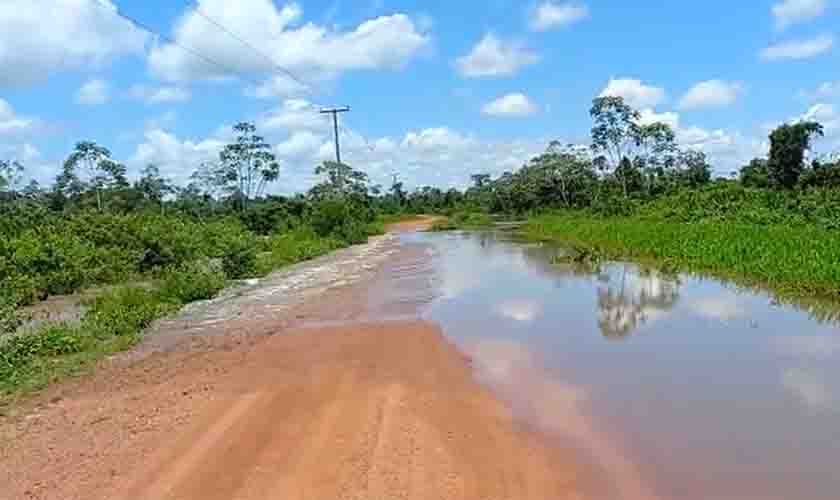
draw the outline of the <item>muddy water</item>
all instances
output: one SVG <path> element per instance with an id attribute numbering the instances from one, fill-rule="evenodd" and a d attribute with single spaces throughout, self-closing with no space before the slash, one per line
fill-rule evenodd
<path id="1" fill-rule="evenodd" d="M 626 263 L 609 263 L 596 268 L 551 263 L 559 249 L 518 242 L 501 233 L 412 234 L 401 238 L 432 255 L 430 266 L 405 267 L 407 284 L 394 292 L 398 303 L 406 300 L 407 289 L 422 289 L 426 317 L 441 324 L 447 334 L 471 357 L 478 376 L 506 397 L 525 423 L 579 448 L 590 459 L 595 471 L 591 495 L 603 498 L 705 500 L 837 500 L 840 488 L 840 331 L 831 308 L 799 308 L 777 304 L 770 295 L 742 290 L 717 280 L 686 275 L 672 275 Z"/>

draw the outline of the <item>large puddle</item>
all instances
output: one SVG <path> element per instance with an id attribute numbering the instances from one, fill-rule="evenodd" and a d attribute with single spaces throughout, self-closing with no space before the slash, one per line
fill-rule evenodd
<path id="1" fill-rule="evenodd" d="M 685 275 L 672 275 L 626 263 L 608 263 L 597 268 L 553 263 L 557 248 L 515 242 L 503 233 L 442 233 L 405 236 L 431 248 L 436 295 L 425 313 L 470 355 L 479 376 L 500 391 L 526 423 L 581 448 L 597 467 L 595 495 L 605 498 L 646 498 L 692 500 L 836 500 L 840 494 L 840 330 L 829 307 L 798 308 L 778 304 L 771 295 L 742 290 L 717 280 Z"/>

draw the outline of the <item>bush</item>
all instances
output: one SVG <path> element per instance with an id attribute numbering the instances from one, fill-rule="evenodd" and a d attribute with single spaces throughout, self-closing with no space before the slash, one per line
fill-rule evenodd
<path id="1" fill-rule="evenodd" d="M 0 382 L 7 383 L 25 375 L 21 372 L 37 358 L 63 355 L 80 352 L 83 346 L 77 330 L 64 324 L 55 324 L 47 327 L 37 334 L 24 334 L 14 335 L 0 340 Z"/>
<path id="2" fill-rule="evenodd" d="M 531 219 L 525 229 L 527 234 L 536 239 L 555 240 L 574 247 L 603 254 L 607 258 L 631 258 L 650 259 L 675 265 L 694 271 L 704 272 L 770 287 L 784 296 L 820 295 L 840 298 L 840 234 L 815 227 L 803 226 L 794 227 L 782 225 L 770 226 L 708 221 L 688 223 L 648 220 L 637 217 L 607 219 L 590 217 L 583 214 L 565 214 L 560 216 L 544 215 Z"/>
<path id="3" fill-rule="evenodd" d="M 258 257 L 257 270 L 259 275 L 263 275 L 284 266 L 318 257 L 343 246 L 342 242 L 334 238 L 322 238 L 310 228 L 300 228 L 292 232 L 272 236 L 262 241 L 261 252 Z"/>
<path id="4" fill-rule="evenodd" d="M 161 295 L 156 291 L 139 287 L 119 287 L 95 299 L 83 320 L 82 326 L 88 329 L 88 333 L 101 340 L 114 336 L 131 336 L 136 335 L 143 329 L 150 325 L 152 321 L 172 309 L 173 304 L 165 300 L 161 300 Z"/>
<path id="5" fill-rule="evenodd" d="M 0 296 L 0 337 L 15 332 L 20 325 L 21 324 L 20 319 L 17 313 L 17 306 L 11 301 Z"/>
<path id="6" fill-rule="evenodd" d="M 0 281 L 0 302 L 4 302 L 13 306 L 24 306 L 34 304 L 40 297 L 37 285 L 37 281 L 34 277 L 20 274 L 15 271 L 8 271 L 4 272 L 0 269 L 0 277 L 2 277 L 2 281 Z"/>
<path id="7" fill-rule="evenodd" d="M 218 262 L 207 260 L 203 260 L 186 264 L 167 272 L 163 280 L 160 293 L 166 299 L 180 303 L 187 303 L 199 300 L 206 300 L 214 297 L 225 286 L 225 274 Z"/>
<path id="8" fill-rule="evenodd" d="M 143 330 L 156 319 L 166 314 L 176 306 L 153 290 L 137 287 L 121 287 L 95 299 L 80 324 L 59 323 L 47 325 L 35 332 L 27 332 L 0 338 L 0 388 L 9 392 L 37 388 L 46 384 L 58 373 L 78 370 L 87 360 L 94 359 L 94 354 L 103 354 L 123 349 L 135 343 Z M 74 358 L 75 353 L 83 356 Z"/>
<path id="9" fill-rule="evenodd" d="M 257 249 L 255 245 L 249 242 L 245 242 L 239 241 L 228 248 L 222 258 L 222 265 L 224 274 L 231 279 L 239 279 L 253 277 L 256 273 Z"/>
<path id="10" fill-rule="evenodd" d="M 310 221 L 317 234 L 322 237 L 334 236 L 350 244 L 366 243 L 368 235 L 367 224 L 373 221 L 370 210 L 360 203 L 342 198 L 329 198 L 319 202 L 314 208 L 310 217 Z"/>

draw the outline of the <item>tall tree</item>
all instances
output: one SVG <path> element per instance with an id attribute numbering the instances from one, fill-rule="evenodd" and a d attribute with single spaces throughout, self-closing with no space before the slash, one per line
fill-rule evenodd
<path id="1" fill-rule="evenodd" d="M 401 208 L 405 204 L 406 194 L 404 190 L 404 183 L 398 180 L 398 176 L 396 173 L 393 177 L 393 181 L 389 191 L 394 203 L 397 208 Z"/>
<path id="2" fill-rule="evenodd" d="M 769 173 L 767 160 L 763 159 L 755 158 L 748 164 L 742 167 L 738 172 L 740 183 L 746 187 L 761 188 L 768 188 L 771 184 Z"/>
<path id="3" fill-rule="evenodd" d="M 823 135 L 823 126 L 816 122 L 799 122 L 792 124 L 784 124 L 772 131 L 770 135 L 770 152 L 767 165 L 769 176 L 772 183 L 777 186 L 790 189 L 796 185 L 804 169 L 805 152 L 809 149 L 812 141 L 815 137 Z"/>
<path id="4" fill-rule="evenodd" d="M 322 199 L 332 197 L 352 196 L 358 198 L 362 198 L 366 196 L 368 191 L 368 176 L 363 172 L 354 169 L 349 165 L 332 161 L 326 161 L 315 168 L 315 174 L 323 176 L 323 181 L 312 188 L 310 195 L 317 199 Z"/>
<path id="5" fill-rule="evenodd" d="M 141 193 L 145 200 L 158 204 L 163 214 L 165 205 L 164 201 L 167 196 L 175 193 L 175 188 L 167 178 L 162 177 L 158 166 L 153 164 L 148 164 L 141 172 L 141 176 L 136 185 L 137 190 Z"/>
<path id="6" fill-rule="evenodd" d="M 0 192 L 4 192 L 8 191 L 13 193 L 17 191 L 23 179 L 24 167 L 22 164 L 17 161 L 0 160 Z"/>
<path id="7" fill-rule="evenodd" d="M 650 168 L 666 168 L 672 165 L 677 151 L 675 134 L 669 125 L 661 122 L 642 124 L 640 113 L 624 102 L 622 97 L 605 96 L 594 99 L 589 113 L 594 122 L 591 131 L 591 149 L 595 155 L 594 164 L 603 173 L 612 173 L 621 184 L 625 196 L 629 195 L 632 185 L 641 179 L 643 171 Z"/>
<path id="8" fill-rule="evenodd" d="M 75 148 L 64 163 L 62 172 L 57 179 L 57 188 L 70 190 L 72 194 L 79 194 L 86 188 L 92 189 L 96 192 L 97 207 L 99 211 L 103 211 L 103 192 L 112 188 L 128 186 L 125 166 L 111 158 L 111 152 L 106 148 L 91 141 L 84 141 L 76 144 Z M 79 175 L 80 171 L 86 177 L 86 181 Z"/>
<path id="9" fill-rule="evenodd" d="M 606 172 L 615 170 L 625 157 L 629 157 L 636 142 L 638 123 L 641 117 L 638 111 L 627 105 L 621 97 L 604 96 L 594 99 L 590 112 L 593 122 L 591 133 L 592 142 L 591 147 L 595 156 L 595 163 L 599 170 Z"/>
<path id="10" fill-rule="evenodd" d="M 257 135 L 255 125 L 247 122 L 241 122 L 234 126 L 234 130 L 237 134 L 236 142 L 225 146 L 220 154 L 220 161 L 215 167 L 213 173 L 214 180 L 222 186 L 226 192 L 238 199 L 240 208 L 245 210 L 249 201 L 262 195 L 267 185 L 278 179 L 280 168 L 275 156 L 271 151 L 271 147 L 262 136 Z"/>

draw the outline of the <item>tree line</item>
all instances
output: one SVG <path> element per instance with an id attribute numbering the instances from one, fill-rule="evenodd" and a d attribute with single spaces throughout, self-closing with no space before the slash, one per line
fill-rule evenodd
<path id="1" fill-rule="evenodd" d="M 592 122 L 590 147 L 552 142 L 547 149 L 514 172 L 506 172 L 495 178 L 485 173 L 472 174 L 472 185 L 463 190 L 422 185 L 410 192 L 396 178 L 389 188 L 371 184 L 366 174 L 345 164 L 325 162 L 314 170 L 324 180 L 306 193 L 288 197 L 266 195 L 267 188 L 278 180 L 281 169 L 271 147 L 250 122 L 235 125 L 236 139 L 222 148 L 217 160 L 199 165 L 184 186 L 178 186 L 162 175 L 157 165 L 147 165 L 133 183 L 128 181 L 125 165 L 113 159 L 110 150 L 92 141 L 79 142 L 67 158 L 52 187 L 44 188 L 34 181 L 22 187 L 25 166 L 15 161 L 0 161 L 0 195 L 5 202 L 37 204 L 55 212 L 90 209 L 118 212 L 154 209 L 164 212 L 170 210 L 200 218 L 222 213 L 237 213 L 246 220 L 256 218 L 250 211 L 277 212 L 279 205 L 299 215 L 305 204 L 340 197 L 373 212 L 441 212 L 457 210 L 478 210 L 520 213 L 553 208 L 590 209 L 608 214 L 622 214 L 635 202 L 649 200 L 684 189 L 694 189 L 714 183 L 737 183 L 746 188 L 794 190 L 840 186 L 840 162 L 835 158 L 806 160 L 806 154 L 824 131 L 820 123 L 809 121 L 782 124 L 769 134 L 770 149 L 767 158 L 756 158 L 740 169 L 736 179 L 713 178 L 712 167 L 703 151 L 681 148 L 672 127 L 664 122 L 644 123 L 641 114 L 619 97 L 594 98 L 590 113 Z"/>

